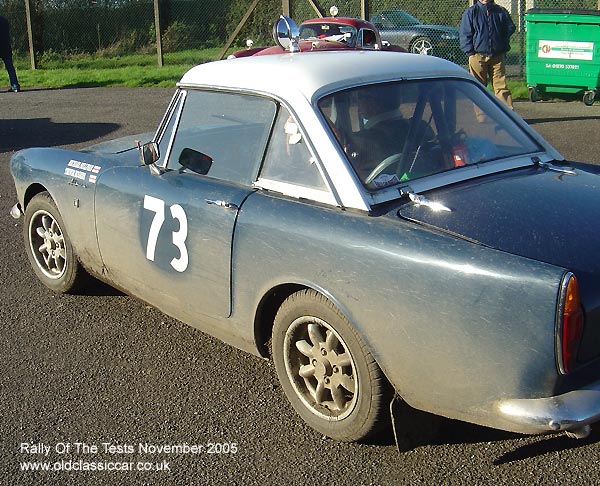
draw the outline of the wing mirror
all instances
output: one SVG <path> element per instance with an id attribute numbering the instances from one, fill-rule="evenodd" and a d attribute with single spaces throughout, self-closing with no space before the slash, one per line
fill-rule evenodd
<path id="1" fill-rule="evenodd" d="M 299 52 L 299 30 L 295 22 L 289 17 L 281 15 L 277 22 L 274 24 L 273 31 L 273 36 L 275 43 L 286 51 L 292 52 Z"/>
<path id="2" fill-rule="evenodd" d="M 159 157 L 159 148 L 157 142 L 152 142 L 141 144 L 138 140 L 138 150 L 140 154 L 140 160 L 143 165 L 151 165 L 158 161 Z"/>
<path id="3" fill-rule="evenodd" d="M 143 144 L 139 141 L 137 141 L 137 146 L 140 156 L 140 160 L 142 164 L 148 166 L 153 174 L 158 175 L 162 174 L 162 171 L 155 164 L 159 159 L 160 155 L 158 143 L 154 142 L 150 142 Z"/>

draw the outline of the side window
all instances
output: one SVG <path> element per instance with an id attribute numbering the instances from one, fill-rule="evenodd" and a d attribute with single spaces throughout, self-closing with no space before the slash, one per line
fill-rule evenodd
<path id="1" fill-rule="evenodd" d="M 167 163 L 167 169 L 174 170 L 184 169 L 199 174 L 238 183 L 249 185 L 256 176 L 276 111 L 276 104 L 271 100 L 256 96 L 195 90 L 190 90 L 186 94 L 181 115 Z"/>
<path id="2" fill-rule="evenodd" d="M 319 190 L 327 190 L 327 186 L 324 181 L 318 167 L 307 146 L 299 127 L 286 108 L 282 107 L 279 112 L 267 151 L 260 178 L 282 182 Z"/>
<path id="3" fill-rule="evenodd" d="M 359 47 L 365 48 L 367 49 L 371 49 L 375 48 L 376 44 L 376 37 L 375 32 L 369 29 L 361 29 L 361 43 Z"/>

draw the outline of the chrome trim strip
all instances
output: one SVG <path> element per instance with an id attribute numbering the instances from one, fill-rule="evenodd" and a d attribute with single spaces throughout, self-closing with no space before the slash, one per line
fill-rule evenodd
<path id="1" fill-rule="evenodd" d="M 430 190 L 444 187 L 456 183 L 509 170 L 534 166 L 533 157 L 537 157 L 544 161 L 549 161 L 552 159 L 544 152 L 517 156 L 505 159 L 466 166 L 440 173 L 418 179 L 410 180 L 403 184 L 392 186 L 383 190 L 371 193 L 371 204 L 378 204 L 392 200 L 407 192 L 423 193 Z M 405 190 L 407 186 L 410 186 L 410 191 Z"/>
<path id="2" fill-rule="evenodd" d="M 271 190 L 298 199 L 305 199 L 323 203 L 333 206 L 338 206 L 337 202 L 331 192 L 308 188 L 296 185 L 263 178 L 259 178 L 254 184 L 254 186 L 266 190 Z"/>
<path id="3" fill-rule="evenodd" d="M 164 169 L 167 168 L 168 161 L 172 148 L 177 131 L 186 97 L 187 97 L 187 91 L 181 90 L 177 101 L 178 105 L 173 107 L 175 109 L 171 116 L 176 117 L 170 135 L 168 146 L 160 167 Z M 165 126 L 165 130 L 168 125 L 168 121 L 170 121 L 170 116 Z M 165 133 L 161 134 L 165 136 Z"/>

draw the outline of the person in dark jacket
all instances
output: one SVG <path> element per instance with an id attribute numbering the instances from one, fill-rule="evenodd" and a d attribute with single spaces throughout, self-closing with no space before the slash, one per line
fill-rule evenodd
<path id="1" fill-rule="evenodd" d="M 12 48 L 11 44 L 8 19 L 0 15 L 0 56 L 4 63 L 9 76 L 11 91 L 16 92 L 20 92 L 20 87 L 12 59 Z"/>
<path id="2" fill-rule="evenodd" d="M 463 12 L 459 30 L 461 48 L 469 57 L 469 71 L 485 85 L 491 80 L 495 95 L 507 104 L 513 110 L 512 95 L 506 83 L 505 55 L 510 49 L 510 38 L 516 29 L 508 11 L 504 8 L 494 3 L 494 0 L 475 0 L 473 5 Z"/>

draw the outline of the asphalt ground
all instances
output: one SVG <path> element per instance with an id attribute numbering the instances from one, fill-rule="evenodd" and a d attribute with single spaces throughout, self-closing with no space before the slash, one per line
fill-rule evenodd
<path id="1" fill-rule="evenodd" d="M 80 148 L 101 141 L 154 129 L 171 97 L 172 89 L 91 88 L 0 93 L 0 289 L 0 485 L 117 485 L 144 484 L 153 485 L 288 484 L 327 485 L 540 484 L 585 485 L 597 483 L 600 452 L 600 426 L 586 439 L 578 441 L 561 436 L 520 436 L 442 418 L 436 431 L 410 451 L 400 454 L 389 436 L 367 444 L 346 444 L 325 438 L 303 424 L 287 403 L 270 363 L 230 347 L 167 316 L 145 304 L 101 285 L 85 296 L 55 295 L 37 282 L 29 266 L 22 243 L 22 222 L 10 218 L 9 209 L 17 201 L 7 165 L 10 155 L 19 148 L 33 146 Z M 519 102 L 515 109 L 568 159 L 599 163 L 600 106 L 585 107 L 581 102 Z M 127 467 L 149 467 L 151 471 L 68 471 L 91 463 Z M 45 462 L 63 471 L 25 472 L 20 469 L 25 462 Z M 167 451 L 164 446 L 181 444 L 200 445 L 203 451 Z"/>

